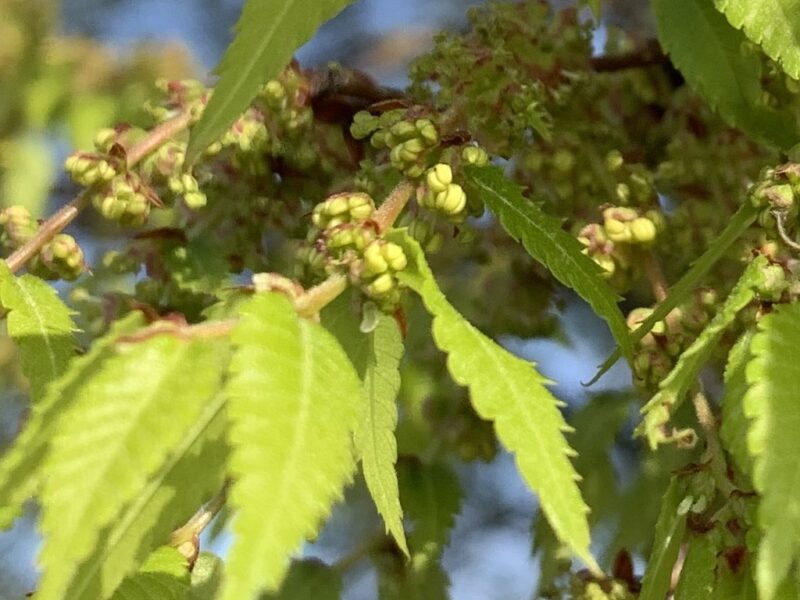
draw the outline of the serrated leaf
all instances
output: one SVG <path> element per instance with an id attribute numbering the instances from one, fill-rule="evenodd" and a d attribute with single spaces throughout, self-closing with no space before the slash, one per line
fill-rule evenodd
<path id="1" fill-rule="evenodd" d="M 362 401 L 359 406 L 359 418 L 354 434 L 355 453 L 360 460 L 365 480 L 378 512 L 383 518 L 387 532 L 391 534 L 404 554 L 409 555 L 402 522 L 402 510 L 400 502 L 395 464 L 397 460 L 397 442 L 395 436 L 398 415 L 397 398 L 401 383 L 399 368 L 403 353 L 403 341 L 398 325 L 393 318 L 382 315 L 375 329 L 365 334 L 359 330 L 359 323 L 348 299 L 345 294 L 323 311 L 322 322 L 337 338 L 347 353 L 362 381 Z"/>
<path id="2" fill-rule="evenodd" d="M 12 446 L 0 461 L 0 529 L 6 529 L 18 515 L 23 503 L 34 495 L 38 484 L 40 471 L 52 438 L 57 431 L 57 424 L 62 414 L 71 407 L 84 380 L 92 377 L 106 358 L 113 353 L 113 344 L 119 336 L 133 332 L 144 323 L 141 313 L 135 312 L 113 324 L 108 334 L 94 341 L 87 354 L 73 358 L 65 372 L 49 386 L 44 397 L 31 407 L 31 414 L 24 428 Z"/>
<path id="3" fill-rule="evenodd" d="M 236 537 L 227 565 L 228 575 L 221 599 L 242 600 L 265 588 L 274 592 L 285 576 L 290 556 L 306 538 L 314 535 L 351 476 L 354 465 L 351 436 L 356 423 L 361 390 L 356 371 L 333 336 L 320 325 L 298 317 L 289 301 L 278 294 L 257 294 L 243 305 L 240 320 L 232 335 L 235 348 L 228 387 L 231 449 L 230 472 L 235 479 L 230 494 L 230 503 L 236 512 L 231 526 Z"/>
<path id="4" fill-rule="evenodd" d="M 775 310 L 761 319 L 751 345 L 752 358 L 746 369 L 746 376 L 749 387 L 744 399 L 744 410 L 751 423 L 748 439 L 748 449 L 753 459 L 753 484 L 761 496 L 758 512 L 758 523 L 763 533 L 756 562 L 756 578 L 760 599 L 771 600 L 780 584 L 786 577 L 793 562 L 800 558 L 800 463 L 797 459 L 800 454 L 800 405 L 797 401 L 797 387 L 800 380 L 800 363 L 797 359 L 797 349 L 800 345 L 800 304 L 777 305 Z"/>
<path id="5" fill-rule="evenodd" d="M 7 312 L 7 331 L 19 348 L 23 371 L 30 384 L 32 401 L 36 402 L 43 396 L 47 384 L 62 374 L 75 351 L 73 333 L 76 329 L 69 310 L 59 298 L 52 286 L 29 273 L 16 278 L 4 261 L 0 261 L 0 303 Z"/>
<path id="6" fill-rule="evenodd" d="M 222 369 L 219 344 L 203 340 L 191 341 L 163 332 L 141 341 L 118 343 L 114 354 L 76 388 L 72 406 L 61 417 L 43 469 L 42 513 L 41 526 L 45 542 L 39 558 L 44 572 L 37 595 L 38 600 L 64 599 L 69 585 L 98 542 L 100 533 L 124 512 L 125 505 L 134 500 L 198 420 L 206 404 L 205 400 L 215 394 L 220 384 Z"/>
<path id="7" fill-rule="evenodd" d="M 756 54 L 742 52 L 742 44 L 746 38 L 741 32 L 733 28 L 708 0 L 654 0 L 653 7 L 657 20 L 659 40 L 674 64 L 681 72 L 691 87 L 700 93 L 713 108 L 727 121 L 752 137 L 786 150 L 795 145 L 800 137 L 797 122 L 789 110 L 779 111 L 766 106 L 761 101 L 762 92 L 760 81 L 762 75 L 760 57 Z"/>
<path id="8" fill-rule="evenodd" d="M 631 334 L 631 339 L 634 344 L 640 341 L 653 327 L 657 323 L 665 318 L 671 310 L 683 302 L 698 285 L 707 272 L 720 260 L 727 250 L 750 226 L 756 219 L 758 211 L 750 202 L 745 202 L 731 218 L 727 226 L 697 260 L 693 262 L 691 268 L 682 276 L 678 282 L 671 286 L 669 295 L 655 307 L 653 312 Z M 601 366 L 597 373 L 587 385 L 594 383 L 615 364 L 622 355 L 618 348 Z"/>
<path id="9" fill-rule="evenodd" d="M 724 374 L 724 391 L 721 401 L 722 416 L 720 430 L 720 437 L 725 448 L 730 454 L 739 470 L 746 475 L 752 475 L 752 458 L 747 449 L 747 433 L 751 424 L 745 415 L 743 402 L 745 394 L 748 388 L 745 374 L 747 365 L 750 360 L 750 346 L 754 334 L 753 330 L 747 330 L 736 342 L 729 354 Z"/>
<path id="10" fill-rule="evenodd" d="M 122 579 L 137 567 L 151 551 L 168 539 L 170 533 L 189 519 L 201 505 L 223 486 L 225 474 L 224 468 L 227 451 L 224 441 L 226 422 L 224 414 L 224 397 L 219 393 L 207 401 L 201 415 L 175 447 L 168 459 L 143 487 L 135 498 L 99 537 L 100 541 L 74 577 L 65 595 L 70 600 L 101 600 L 110 596 Z"/>
<path id="11" fill-rule="evenodd" d="M 248 0 L 245 4 L 236 27 L 236 36 L 215 71 L 220 77 L 202 117 L 192 130 L 187 151 L 187 162 L 191 163 L 231 125 L 255 97 L 261 85 L 278 75 L 289 62 L 293 53 L 313 35 L 319 26 L 335 16 L 354 0 Z"/>
<path id="12" fill-rule="evenodd" d="M 111 600 L 184 600 L 189 589 L 189 570 L 187 560 L 172 547 L 161 547 L 151 554 L 138 572 L 126 578 L 113 596 Z"/>
<path id="13" fill-rule="evenodd" d="M 606 321 L 624 356 L 630 360 L 633 356 L 633 347 L 625 320 L 617 303 L 618 297 L 601 276 L 602 270 L 595 262 L 582 253 L 583 247 L 574 236 L 563 230 L 559 221 L 543 212 L 532 202 L 523 196 L 520 187 L 506 178 L 499 167 L 467 167 L 465 171 L 468 182 L 478 190 L 481 199 L 492 213 L 496 215 L 504 229 L 516 240 L 520 241 L 531 256 L 542 264 L 563 284 L 572 289 L 592 307 L 596 314 Z"/>
<path id="14" fill-rule="evenodd" d="M 669 589 L 672 571 L 678 556 L 686 526 L 686 512 L 679 512 L 679 507 L 684 497 L 683 486 L 674 476 L 663 498 L 661 510 L 655 529 L 654 543 L 644 576 L 639 600 L 664 600 Z"/>
<path id="15" fill-rule="evenodd" d="M 665 440 L 664 427 L 696 382 L 701 369 L 709 359 L 725 330 L 735 321 L 737 314 L 755 298 L 755 288 L 763 283 L 763 269 L 769 264 L 765 256 L 759 256 L 749 264 L 721 307 L 706 327 L 681 354 L 677 362 L 666 378 L 659 383 L 659 390 L 642 409 L 643 420 L 637 429 L 636 433 L 647 437 L 650 446 L 654 449 Z"/>
<path id="16" fill-rule="evenodd" d="M 715 7 L 725 15 L 731 25 L 742 30 L 749 39 L 760 46 L 767 56 L 781 64 L 784 70 L 794 79 L 800 79 L 800 0 L 759 0 L 755 3 L 751 0 L 715 0 Z"/>
<path id="17" fill-rule="evenodd" d="M 335 570 L 316 559 L 304 559 L 293 562 L 279 592 L 264 595 L 261 600 L 339 600 L 341 593 L 341 575 Z"/>
<path id="18" fill-rule="evenodd" d="M 573 453 L 562 433 L 568 428 L 558 408 L 559 401 L 544 386 L 549 382 L 536 371 L 533 364 L 515 357 L 472 326 L 449 303 L 437 285 L 418 243 L 402 232 L 394 232 L 388 236 L 404 247 L 409 261 L 408 267 L 398 274 L 399 280 L 419 294 L 428 310 L 433 316 L 433 335 L 436 345 L 448 355 L 448 368 L 453 378 L 458 384 L 469 388 L 472 403 L 481 418 L 493 421 L 498 439 L 515 457 L 519 470 L 530 488 L 538 494 L 542 510 L 559 539 L 592 568 L 598 568 L 589 550 L 588 509 L 582 498 L 577 484 L 578 476 L 569 459 Z"/>
<path id="19" fill-rule="evenodd" d="M 706 600 L 713 595 L 716 586 L 717 546 L 709 534 L 698 534 L 689 536 L 687 547 L 687 554 L 680 574 L 680 578 L 675 593 L 675 597 L 684 600 Z"/>

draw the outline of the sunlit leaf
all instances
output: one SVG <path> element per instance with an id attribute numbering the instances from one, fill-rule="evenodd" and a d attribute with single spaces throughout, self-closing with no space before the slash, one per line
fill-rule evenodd
<path id="1" fill-rule="evenodd" d="M 333 17 L 353 0 L 248 0 L 244 6 L 236 30 L 236 36 L 215 71 L 220 77 L 202 117 L 192 130 L 186 160 L 191 162 L 221 135 L 247 107 L 256 95 L 261 85 L 273 78 L 288 64 L 294 52 L 313 35 L 319 26 Z"/>
<path id="2" fill-rule="evenodd" d="M 228 560 L 226 581 L 221 597 L 225 600 L 240 600 L 264 589 L 276 591 L 288 570 L 290 556 L 306 538 L 313 537 L 352 474 L 354 463 L 351 434 L 356 425 L 358 406 L 361 396 L 360 382 L 352 365 L 334 337 L 320 325 L 298 317 L 289 301 L 279 294 L 256 294 L 242 306 L 240 320 L 232 335 L 235 349 L 228 386 L 231 454 L 229 471 L 235 480 L 228 499 L 235 512 L 232 525 L 236 539 Z"/>
<path id="3" fill-rule="evenodd" d="M 521 474 L 527 483 L 538 495 L 542 511 L 559 538 L 580 558 L 592 567 L 597 568 L 589 549 L 588 509 L 583 501 L 577 484 L 578 476 L 569 459 L 574 453 L 562 433 L 568 428 L 558 408 L 559 403 L 544 385 L 549 382 L 537 372 L 532 364 L 514 356 L 472 326 L 445 298 L 434 279 L 419 245 L 403 233 L 395 231 L 391 238 L 405 247 L 410 265 L 398 275 L 401 281 L 420 295 L 429 312 L 433 315 L 433 336 L 438 347 L 448 354 L 448 368 L 454 380 L 461 385 L 469 388 L 472 405 L 482 418 L 493 421 L 498 439 L 514 455 Z"/>

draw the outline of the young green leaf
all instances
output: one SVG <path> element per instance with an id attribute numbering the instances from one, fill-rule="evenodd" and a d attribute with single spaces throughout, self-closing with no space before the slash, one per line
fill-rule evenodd
<path id="1" fill-rule="evenodd" d="M 184 600 L 189 589 L 189 570 L 187 560 L 173 548 L 164 546 L 154 551 L 147 559 L 138 572 L 126 578 L 110 600 Z"/>
<path id="2" fill-rule="evenodd" d="M 700 257 L 693 263 L 691 267 L 681 278 L 678 282 L 671 286 L 669 295 L 655 307 L 653 313 L 641 323 L 631 335 L 632 343 L 637 343 L 652 329 L 654 325 L 665 318 L 671 310 L 683 302 L 698 285 L 707 272 L 720 260 L 727 250 L 750 226 L 756 219 L 758 211 L 751 202 L 745 202 L 732 217 L 727 226 Z M 621 352 L 618 348 L 601 366 L 588 385 L 595 382 L 614 365 L 621 356 Z"/>
<path id="3" fill-rule="evenodd" d="M 333 17 L 354 0 L 247 0 L 236 28 L 236 36 L 215 71 L 220 77 L 202 117 L 192 130 L 187 151 L 187 162 L 192 162 L 229 127 L 255 97 L 261 85 L 278 74 L 289 62 L 293 53 L 313 35 L 318 27 Z"/>
<path id="4" fill-rule="evenodd" d="M 520 187 L 506 178 L 498 167 L 470 167 L 465 170 L 468 182 L 479 191 L 480 197 L 492 213 L 496 215 L 504 229 L 515 239 L 521 242 L 530 255 L 545 266 L 561 283 L 573 289 L 606 321 L 624 356 L 630 360 L 633 355 L 633 347 L 624 317 L 617 304 L 618 297 L 601 276 L 602 269 L 582 252 L 583 248 L 576 238 L 563 230 L 559 221 L 543 212 L 532 202 L 523 196 Z"/>
<path id="5" fill-rule="evenodd" d="M 684 600 L 705 600 L 713 595 L 716 585 L 717 554 L 718 550 L 717 545 L 709 534 L 694 534 L 689 536 L 686 557 L 680 574 L 680 578 L 675 593 L 675 597 Z"/>
<path id="6" fill-rule="evenodd" d="M 227 566 L 227 577 L 221 597 L 225 600 L 249 598 L 262 589 L 276 590 L 285 576 L 290 556 L 307 537 L 313 536 L 352 474 L 354 463 L 351 434 L 356 425 L 358 405 L 361 395 L 360 383 L 354 368 L 333 336 L 321 326 L 298 316 L 288 300 L 279 294 L 256 294 L 242 306 L 240 320 L 232 335 L 235 349 L 228 386 L 231 454 L 230 471 L 235 480 L 230 493 L 230 504 L 236 512 L 231 526 L 236 537 Z"/>
<path id="7" fill-rule="evenodd" d="M 800 136 L 793 114 L 787 110 L 779 111 L 766 106 L 761 99 L 761 65 L 759 55 L 742 53 L 742 44 L 746 39 L 743 34 L 732 27 L 708 0 L 654 0 L 653 5 L 658 27 L 659 40 L 687 81 L 724 119 L 751 136 L 782 149 L 787 150 L 796 144 Z"/>
<path id="8" fill-rule="evenodd" d="M 134 312 L 112 325 L 108 334 L 95 340 L 87 354 L 73 358 L 63 374 L 49 386 L 43 398 L 32 406 L 28 421 L 13 445 L 0 460 L 0 529 L 6 529 L 18 515 L 23 503 L 35 494 L 40 477 L 41 468 L 61 415 L 71 407 L 79 389 L 84 381 L 93 377 L 104 362 L 113 352 L 113 344 L 119 336 L 131 333 L 141 326 L 144 321 L 140 312 Z"/>
<path id="9" fill-rule="evenodd" d="M 108 598 L 124 577 L 137 568 L 150 552 L 168 539 L 171 532 L 190 518 L 201 505 L 223 486 L 225 475 L 225 461 L 227 450 L 224 439 L 226 424 L 224 416 L 224 395 L 218 394 L 208 399 L 199 418 L 178 443 L 168 459 L 142 488 L 137 496 L 99 537 L 100 542 L 69 584 L 65 597 L 71 600 L 100 600 Z"/>
<path id="10" fill-rule="evenodd" d="M 359 330 L 359 323 L 347 297 L 343 295 L 323 312 L 322 321 L 328 330 L 336 336 L 347 353 L 362 380 L 362 401 L 359 406 L 359 421 L 353 436 L 357 456 L 361 461 L 365 481 L 378 511 L 384 520 L 387 532 L 391 533 L 403 553 L 409 555 L 402 522 L 402 509 L 400 503 L 395 464 L 397 460 L 397 444 L 395 436 L 397 421 L 397 397 L 400 386 L 400 376 L 399 367 L 403 352 L 403 342 L 396 320 L 387 316 L 381 316 L 374 330 L 365 334 Z"/>
<path id="11" fill-rule="evenodd" d="M 60 600 L 67 597 L 68 586 L 98 543 L 100 534 L 123 514 L 125 506 L 134 500 L 200 418 L 208 398 L 217 393 L 222 372 L 220 344 L 202 340 L 190 341 L 165 333 L 142 340 L 117 343 L 115 354 L 107 359 L 75 388 L 71 407 L 61 415 L 42 473 L 44 483 L 41 498 L 43 512 L 41 527 L 45 541 L 40 557 L 43 575 L 37 595 L 40 600 Z"/>
<path id="12" fill-rule="evenodd" d="M 75 341 L 72 334 L 77 329 L 71 317 L 71 312 L 58 297 L 52 286 L 29 273 L 16 278 L 4 261 L 0 261 L 0 305 L 8 311 L 7 326 L 8 333 L 19 347 L 23 371 L 31 386 L 31 397 L 34 403 L 43 397 L 47 384 L 59 377 L 64 372 L 69 361 L 75 353 Z"/>
<path id="13" fill-rule="evenodd" d="M 405 248 L 409 261 L 407 268 L 398 274 L 399 280 L 419 294 L 429 312 L 434 316 L 433 335 L 437 346 L 448 355 L 448 367 L 453 378 L 459 384 L 469 388 L 473 406 L 481 417 L 493 421 L 498 438 L 510 452 L 514 453 L 523 478 L 538 495 L 543 512 L 558 537 L 580 558 L 593 568 L 597 566 L 589 551 L 588 509 L 582 498 L 577 483 L 578 477 L 568 457 L 574 454 L 562 433 L 568 429 L 558 407 L 559 403 L 545 387 L 547 380 L 536 372 L 533 365 L 512 355 L 472 326 L 447 300 L 437 285 L 418 243 L 402 232 L 395 232 L 389 236 Z"/>
<path id="14" fill-rule="evenodd" d="M 750 346 L 754 334 L 753 330 L 748 330 L 739 339 L 730 351 L 724 374 L 724 391 L 721 401 L 722 416 L 720 430 L 720 437 L 725 448 L 730 454 L 739 470 L 746 475 L 752 475 L 752 458 L 747 449 L 747 434 L 751 424 L 745 415 L 743 402 L 745 394 L 748 388 L 746 378 L 746 367 L 750 360 Z"/>
<path id="15" fill-rule="evenodd" d="M 752 358 L 746 369 L 746 378 L 750 386 L 744 398 L 744 410 L 751 423 L 748 439 L 748 449 L 753 459 L 753 484 L 761 496 L 758 512 L 758 523 L 763 533 L 756 562 L 756 578 L 760 599 L 771 600 L 782 581 L 786 578 L 792 564 L 800 558 L 800 463 L 797 459 L 800 454 L 800 438 L 797 434 L 800 421 L 800 405 L 797 401 L 797 386 L 800 379 L 800 363 L 797 359 L 797 349 L 800 345 L 800 304 L 778 305 L 774 311 L 761 319 L 751 345 Z"/>
<path id="16" fill-rule="evenodd" d="M 736 315 L 752 301 L 755 296 L 755 289 L 763 283 L 763 271 L 768 262 L 764 256 L 758 256 L 746 269 L 720 309 L 701 333 L 681 355 L 670 373 L 659 383 L 659 390 L 641 410 L 644 418 L 637 430 L 637 434 L 646 436 L 650 445 L 654 449 L 665 440 L 664 428 L 671 416 L 682 403 L 690 389 L 695 385 L 700 370 L 708 360 L 725 330 L 734 322 Z"/>
<path id="17" fill-rule="evenodd" d="M 800 0 L 760 0 L 756 3 L 749 0 L 715 0 L 715 7 L 725 15 L 732 26 L 742 30 L 749 39 L 761 46 L 766 55 L 782 65 L 783 69 L 794 79 L 800 79 Z"/>
<path id="18" fill-rule="evenodd" d="M 684 498 L 683 486 L 674 476 L 663 498 L 661 509 L 655 529 L 655 540 L 642 583 L 642 587 L 639 600 L 663 600 L 667 595 L 670 584 L 672 571 L 676 561 L 685 531 L 687 517 L 685 511 L 679 511 L 680 505 Z"/>

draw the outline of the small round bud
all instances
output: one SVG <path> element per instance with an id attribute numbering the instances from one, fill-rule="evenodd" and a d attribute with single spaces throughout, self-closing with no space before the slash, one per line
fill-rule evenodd
<path id="1" fill-rule="evenodd" d="M 395 281 L 391 274 L 385 273 L 376 278 L 376 279 L 366 286 L 365 291 L 371 297 L 377 297 L 385 295 L 391 291 L 395 286 Z"/>
<path id="2" fill-rule="evenodd" d="M 604 229 L 609 239 L 615 242 L 630 242 L 632 239 L 632 233 L 628 224 L 613 218 L 607 218 L 604 222 Z"/>
<path id="3" fill-rule="evenodd" d="M 433 146 L 439 143 L 439 135 L 435 125 L 430 119 L 422 118 L 424 119 L 419 119 L 414 123 L 417 131 L 426 144 Z"/>
<path id="4" fill-rule="evenodd" d="M 617 150 L 611 150 L 606 156 L 605 160 L 606 164 L 606 168 L 611 172 L 618 170 L 624 163 L 624 159 L 622 153 Z"/>
<path id="5" fill-rule="evenodd" d="M 632 241 L 643 244 L 649 244 L 654 241 L 657 233 L 655 224 L 651 220 L 641 217 L 633 220 L 630 224 L 630 230 Z"/>
<path id="6" fill-rule="evenodd" d="M 489 162 L 489 157 L 487 152 L 478 146 L 467 146 L 462 149 L 461 156 L 465 163 L 476 166 L 486 166 Z"/>
<path id="7" fill-rule="evenodd" d="M 365 247 L 364 254 L 364 269 L 362 275 L 365 277 L 372 277 L 386 272 L 389 268 L 389 263 L 381 250 L 383 245 L 379 239 Z"/>
<path id="8" fill-rule="evenodd" d="M 401 246 L 391 242 L 386 242 L 382 248 L 382 255 L 387 262 L 389 267 L 395 272 L 403 270 L 407 265 L 407 258 Z"/>
<path id="9" fill-rule="evenodd" d="M 439 210 L 450 216 L 454 216 L 460 214 L 466 206 L 466 195 L 460 185 L 452 183 L 447 186 L 445 191 L 436 194 L 434 200 L 434 206 Z"/>
<path id="10" fill-rule="evenodd" d="M 436 193 L 442 192 L 446 190 L 448 185 L 452 183 L 453 175 L 450 165 L 443 163 L 438 163 L 428 170 L 426 174 L 426 182 L 429 189 Z"/>
<path id="11" fill-rule="evenodd" d="M 415 136 L 417 132 L 415 125 L 407 121 L 400 121 L 392 125 L 389 130 L 392 135 L 402 140 L 408 140 Z"/>

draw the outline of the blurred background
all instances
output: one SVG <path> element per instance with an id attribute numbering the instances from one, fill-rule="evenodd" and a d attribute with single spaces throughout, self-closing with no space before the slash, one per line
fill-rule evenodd
<path id="1" fill-rule="evenodd" d="M 36 10 L 34 30 L 15 31 L 6 20 L 0 27 L 0 75 L 8 45 L 26 46 L 28 39 L 54 30 L 63 40 L 48 48 L 46 72 L 34 89 L 13 86 L 22 63 L 11 64 L 3 80 L 10 83 L 0 93 L 0 133 L 5 141 L 0 149 L 0 162 L 6 171 L 2 196 L 25 202 L 36 216 L 44 216 L 69 199 L 71 190 L 59 167 L 68 151 L 87 144 L 97 129 L 121 121 L 145 101 L 152 88 L 146 83 L 160 77 L 207 76 L 231 40 L 231 30 L 241 10 L 242 0 L 58 0 L 31 1 L 24 10 Z M 458 600 L 526 600 L 534 596 L 539 569 L 531 534 L 536 515 L 536 500 L 518 477 L 512 458 L 502 453 L 490 464 L 475 461 L 458 469 L 465 496 L 443 563 L 451 579 L 451 597 Z M 441 29 L 458 30 L 466 24 L 466 8 L 480 3 L 463 0 L 424 1 L 360 0 L 320 30 L 315 39 L 299 51 L 298 58 L 306 67 L 333 60 L 365 70 L 384 84 L 403 87 L 407 62 L 429 47 L 432 34 Z M 587 392 L 580 382 L 586 381 L 613 346 L 606 329 L 582 304 L 566 294 L 560 309 L 564 335 L 558 340 L 507 339 L 502 341 L 515 352 L 538 363 L 543 373 L 558 382 L 554 390 L 574 411 L 585 402 Z M 19 600 L 36 587 L 35 557 L 39 542 L 35 529 L 35 506 L 30 506 L 25 517 L 9 532 L 0 533 L 0 600 Z M 362 486 L 353 487 L 346 508 L 339 508 L 318 541 L 306 548 L 305 553 L 331 562 L 349 554 L 361 533 L 374 531 L 380 523 Z M 603 23 L 622 25 L 646 38 L 653 31 L 646 1 L 608 2 Z M 350 600 L 377 598 L 377 577 L 367 561 L 360 562 L 346 578 L 343 598 Z M 24 402 L 8 392 L 0 400 L 0 449 L 13 439 Z M 608 485 L 625 485 L 625 466 L 635 460 L 638 450 L 622 435 L 612 450 Z M 628 389 L 631 377 L 620 364 L 591 391 Z M 79 242 L 89 250 L 103 247 L 102 231 L 78 223 Z M 204 547 L 224 555 L 229 541 L 224 533 Z M 76 100 L 69 101 L 58 94 L 69 85 L 81 90 Z M 596 538 L 598 554 L 607 540 L 600 531 Z M 20 92 L 26 94 L 21 108 L 17 107 Z M 99 58 L 94 43 L 105 49 Z"/>

